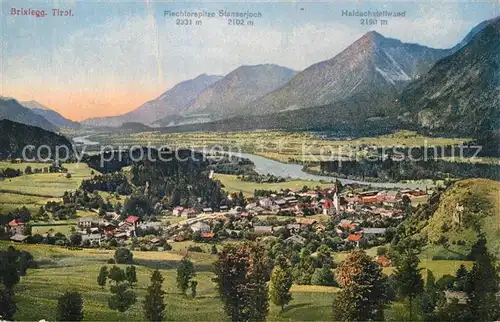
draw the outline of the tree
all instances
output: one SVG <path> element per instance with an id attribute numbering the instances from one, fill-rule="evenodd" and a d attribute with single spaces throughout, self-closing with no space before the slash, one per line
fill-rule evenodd
<path id="1" fill-rule="evenodd" d="M 402 298 L 408 298 L 409 302 L 409 319 L 412 320 L 412 315 L 413 301 L 417 296 L 423 292 L 424 283 L 420 272 L 421 270 L 418 266 L 420 261 L 417 255 L 413 252 L 409 252 L 401 257 L 399 261 L 394 274 L 398 293 Z"/>
<path id="2" fill-rule="evenodd" d="M 70 236 L 70 241 L 72 246 L 79 246 L 81 244 L 82 240 L 82 235 L 78 233 L 75 233 Z"/>
<path id="3" fill-rule="evenodd" d="M 66 291 L 63 295 L 58 298 L 57 313 L 56 321 L 81 321 L 83 318 L 83 299 L 80 293 L 75 291 Z"/>
<path id="4" fill-rule="evenodd" d="M 103 289 L 106 284 L 106 283 L 108 276 L 109 273 L 108 268 L 107 266 L 102 266 L 100 269 L 99 275 L 97 277 L 97 281 L 98 285 L 102 287 Z"/>
<path id="5" fill-rule="evenodd" d="M 431 270 L 427 270 L 427 276 L 424 291 L 421 295 L 419 299 L 419 303 L 420 311 L 422 315 L 424 321 L 431 321 L 437 319 L 435 312 L 438 302 L 440 293 L 437 287 L 435 282 L 435 278 Z"/>
<path id="6" fill-rule="evenodd" d="M 383 246 L 379 246 L 381 247 L 377 247 L 377 256 L 383 256 L 387 254 L 387 248 Z"/>
<path id="7" fill-rule="evenodd" d="M 147 293 L 144 299 L 143 304 L 143 309 L 146 320 L 151 321 L 162 321 L 165 316 L 165 310 L 164 295 L 165 293 L 162 288 L 162 284 L 164 280 L 161 274 L 158 270 L 152 272 L 150 280 L 151 282 L 147 289 Z"/>
<path id="8" fill-rule="evenodd" d="M 383 310 L 388 302 L 387 293 L 387 279 L 382 273 L 381 267 L 376 263 L 362 250 L 357 249 L 353 251 L 341 262 L 336 271 L 336 280 L 342 288 L 333 301 L 333 312 L 335 320 L 350 321 L 383 320 Z"/>
<path id="9" fill-rule="evenodd" d="M 111 286 L 110 290 L 113 295 L 108 299 L 108 307 L 113 310 L 116 310 L 120 312 L 124 312 L 133 305 L 136 301 L 136 296 L 134 292 L 128 290 L 128 283 L 122 283 L 115 285 Z"/>
<path id="10" fill-rule="evenodd" d="M 281 310 L 283 310 L 285 305 L 286 305 L 292 300 L 292 296 L 290 291 L 293 281 L 292 273 L 289 267 L 276 266 L 273 270 L 271 275 L 269 293 L 271 301 L 276 305 L 281 307 Z"/>
<path id="11" fill-rule="evenodd" d="M 244 244 L 234 245 L 226 245 L 218 255 L 218 259 L 214 262 L 214 271 L 216 276 L 214 279 L 218 293 L 223 303 L 225 312 L 232 321 L 263 321 L 267 317 L 269 306 L 269 302 L 267 282 L 269 276 L 268 258 L 264 247 L 253 242 L 248 242 Z"/>
<path id="12" fill-rule="evenodd" d="M 116 249 L 114 256 L 115 260 L 117 264 L 132 264 L 134 263 L 133 258 L 133 254 L 129 249 L 121 247 L 121 248 Z"/>
<path id="13" fill-rule="evenodd" d="M 316 268 L 312 276 L 311 277 L 311 284 L 316 285 L 322 285 L 326 286 L 333 285 L 334 283 L 334 277 L 331 269 L 327 266 L 326 265 L 321 268 Z"/>
<path id="14" fill-rule="evenodd" d="M 135 266 L 131 265 L 133 266 L 128 266 L 126 269 L 125 275 L 127 280 L 131 287 L 137 283 L 137 278 Z"/>
<path id="15" fill-rule="evenodd" d="M 191 295 L 192 298 L 195 298 L 197 293 L 197 288 L 198 282 L 196 280 L 192 280 L 190 283 Z"/>
<path id="16" fill-rule="evenodd" d="M 8 291 L 12 294 L 14 286 L 20 281 L 20 278 L 19 253 L 13 246 L 9 246 L 6 251 L 0 251 L 0 280 L 2 284 L 6 287 Z"/>
<path id="17" fill-rule="evenodd" d="M 177 269 L 177 278 L 176 280 L 177 284 L 177 288 L 182 292 L 180 293 L 186 294 L 186 292 L 189 287 L 190 280 L 195 276 L 195 272 L 193 263 L 186 257 L 184 257 L 181 261 Z"/>
<path id="18" fill-rule="evenodd" d="M 459 268 L 457 269 L 456 274 L 455 289 L 458 291 L 464 291 L 467 283 L 468 277 L 468 273 L 467 269 L 464 264 L 461 264 Z"/>
<path id="19" fill-rule="evenodd" d="M 495 265 L 495 259 L 488 251 L 486 245 L 486 239 L 481 235 L 474 247 L 474 257 L 475 261 L 468 275 L 468 280 L 465 289 L 468 296 L 468 305 L 471 315 L 477 321 L 487 321 L 498 320 L 500 317 L 500 304 L 496 295 L 499 290 L 499 275 Z"/>
<path id="20" fill-rule="evenodd" d="M 0 316 L 1 320 L 13 321 L 14 319 L 13 317 L 17 310 L 17 307 L 14 301 L 12 293 L 3 285 L 0 285 Z"/>
<path id="21" fill-rule="evenodd" d="M 117 286 L 120 282 L 122 282 L 126 280 L 126 276 L 124 271 L 120 268 L 114 265 L 109 271 L 108 277 L 116 283 Z"/>

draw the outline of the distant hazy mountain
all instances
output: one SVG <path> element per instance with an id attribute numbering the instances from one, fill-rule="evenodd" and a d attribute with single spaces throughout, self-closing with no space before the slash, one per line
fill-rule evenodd
<path id="1" fill-rule="evenodd" d="M 30 145 L 35 146 L 34 152 L 40 145 L 45 145 L 51 147 L 53 157 L 55 154 L 55 150 L 57 146 L 67 146 L 71 154 L 71 142 L 66 138 L 50 131 L 45 130 L 39 127 L 31 126 L 5 119 L 1 119 L 0 122 L 0 160 L 6 159 L 8 157 L 22 157 L 22 152 L 25 146 Z M 42 152 L 43 153 L 47 152 L 44 148 Z M 43 157 L 50 157 L 47 155 L 43 155 Z"/>
<path id="2" fill-rule="evenodd" d="M 230 117 L 231 116 L 240 115 L 244 106 L 248 103 L 286 84 L 296 73 L 296 71 L 281 66 L 270 64 L 261 64 L 263 65 L 246 66 L 242 66 L 234 70 L 220 80 L 208 87 L 195 98 L 185 109 L 178 118 L 165 118 L 155 123 L 165 125 L 175 123 L 187 123 L 202 122 Z"/>
<path id="3" fill-rule="evenodd" d="M 222 78 L 221 76 L 203 74 L 191 80 L 184 81 L 176 85 L 155 99 L 147 102 L 131 112 L 118 116 L 87 119 L 81 123 L 85 125 L 96 126 L 105 126 L 120 127 L 123 123 L 134 122 L 139 122 L 145 124 L 149 124 L 166 116 L 177 115 L 200 93 L 210 85 Z"/>
<path id="4" fill-rule="evenodd" d="M 402 108 L 410 119 L 423 127 L 431 130 L 478 138 L 486 141 L 494 139 L 498 140 L 500 125 L 500 17 L 475 34 L 469 43 L 452 55 L 441 60 L 424 76 L 410 84 L 402 93 L 399 100 Z"/>
<path id="5" fill-rule="evenodd" d="M 80 124 L 71 120 L 67 119 L 57 112 L 43 105 L 36 101 L 24 101 L 22 102 L 18 102 L 22 105 L 30 109 L 37 114 L 42 116 L 46 119 L 51 123 L 57 127 L 79 128 Z"/>
<path id="6" fill-rule="evenodd" d="M 347 100 L 352 97 L 362 95 L 369 101 L 371 96 L 375 99 L 381 96 L 389 98 L 395 96 L 407 83 L 428 71 L 437 60 L 449 54 L 450 50 L 435 49 L 415 44 L 407 44 L 395 39 L 387 38 L 376 32 L 372 31 L 367 33 L 343 51 L 331 59 L 314 64 L 298 74 L 287 84 L 281 88 L 249 104 L 245 110 L 253 114 L 264 114 L 330 104 L 336 102 Z M 374 100 L 365 108 L 372 110 L 375 115 L 380 113 L 385 107 Z"/>
<path id="7" fill-rule="evenodd" d="M 14 99 L 5 99 L 1 98 L 0 101 L 0 119 L 7 119 L 16 122 L 38 127 L 42 128 L 46 130 L 54 132 L 58 131 L 58 127 L 54 125 L 42 116 L 37 114 L 33 111 L 27 108 Z"/>

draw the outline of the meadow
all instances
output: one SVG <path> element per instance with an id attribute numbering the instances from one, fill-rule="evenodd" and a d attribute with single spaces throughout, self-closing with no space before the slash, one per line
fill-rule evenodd
<path id="1" fill-rule="evenodd" d="M 108 286 L 101 290 L 96 281 L 100 266 L 106 265 L 106 260 L 112 256 L 113 251 L 94 250 L 73 251 L 52 246 L 40 245 L 15 245 L 19 248 L 30 251 L 41 264 L 40 269 L 30 269 L 27 274 L 16 287 L 16 295 L 18 310 L 15 316 L 16 320 L 55 320 L 57 297 L 68 289 L 76 290 L 82 293 L 84 301 L 85 320 L 98 321 L 132 321 L 143 320 L 141 302 L 144 297 L 152 269 L 160 266 L 164 279 L 165 301 L 167 305 L 167 320 L 204 321 L 210 316 L 210 320 L 221 321 L 226 320 L 221 303 L 217 296 L 212 279 L 211 264 L 217 257 L 207 254 L 190 253 L 190 257 L 196 265 L 198 286 L 196 299 L 180 294 L 175 285 L 176 270 L 174 265 L 183 258 L 183 254 L 176 252 L 134 252 L 134 258 L 138 264 L 137 268 L 138 284 L 134 287 L 138 300 L 136 304 L 123 314 L 109 309 L 107 305 L 107 299 L 110 294 Z M 282 313 L 278 307 L 271 304 L 270 309 L 269 320 L 277 321 L 294 320 L 327 320 L 331 314 L 332 295 L 337 289 L 333 287 L 307 286 L 294 285 L 292 288 L 293 300 Z M 0 248 L 6 247 L 8 243 L 0 242 Z"/>
<path id="2" fill-rule="evenodd" d="M 82 180 L 90 177 L 91 173 L 91 169 L 84 163 L 68 163 L 63 165 L 71 174 L 71 178 L 67 178 L 65 173 L 44 173 L 25 175 L 6 179 L 0 182 L 0 190 L 30 195 L 46 197 L 60 197 L 68 190 L 76 190 L 80 185 Z M 24 170 L 28 165 L 34 168 L 40 168 L 48 165 L 39 163 L 24 163 L 16 165 L 19 166 Z M 3 162 L 0 167 L 10 167 L 12 164 Z"/>
<path id="3" fill-rule="evenodd" d="M 189 258 L 195 263 L 198 285 L 196 299 L 180 294 L 175 285 L 176 266 L 186 253 L 185 248 L 193 242 L 173 243 L 174 250 L 166 252 L 149 252 L 133 251 L 137 265 L 138 284 L 134 287 L 138 300 L 136 304 L 124 313 L 109 310 L 107 300 L 110 294 L 108 285 L 103 290 L 95 283 L 100 266 L 107 265 L 105 261 L 113 256 L 113 251 L 96 249 L 71 250 L 60 247 L 44 245 L 15 244 L 17 248 L 31 252 L 41 268 L 31 269 L 16 287 L 16 296 L 18 308 L 15 318 L 19 320 L 55 320 L 57 297 L 69 289 L 80 291 L 84 299 L 85 320 L 100 321 L 132 321 L 143 320 L 141 302 L 144 297 L 152 269 L 159 268 L 165 279 L 163 286 L 166 293 L 165 300 L 167 307 L 167 320 L 206 321 L 208 316 L 213 321 L 226 321 L 221 302 L 217 297 L 212 278 L 211 265 L 217 256 L 206 253 L 189 253 Z M 306 321 L 331 320 L 331 302 L 339 288 L 310 285 L 293 285 L 291 290 L 293 299 L 282 313 L 278 307 L 270 304 L 269 321 Z M 445 274 L 454 274 L 462 261 L 432 261 L 424 260 L 420 267 L 432 270 L 438 278 Z M 334 256 L 336 263 L 346 257 L 347 253 L 341 253 Z M 6 248 L 10 243 L 0 241 L 0 249 Z M 384 268 L 384 273 L 392 274 L 393 268 Z M 375 255 L 375 248 L 366 251 L 371 255 Z M 388 309 L 386 314 L 390 317 L 392 309 Z M 468 268 L 471 262 L 464 262 Z M 395 303 L 396 307 L 401 303 Z"/>
<path id="4" fill-rule="evenodd" d="M 24 174 L 18 177 L 8 178 L 0 182 L 0 215 L 8 213 L 16 209 L 24 206 L 28 208 L 31 213 L 35 213 L 39 210 L 40 206 L 44 205 L 49 201 L 59 201 L 64 192 L 68 190 L 76 190 L 80 185 L 82 180 L 90 178 L 92 169 L 83 163 L 68 163 L 63 165 L 71 174 L 71 178 L 67 178 L 65 173 L 43 173 L 26 175 Z M 0 170 L 8 167 L 23 170 L 30 165 L 33 169 L 47 167 L 48 165 L 44 163 L 25 163 L 15 164 L 8 162 L 0 162 Z"/>
<path id="5" fill-rule="evenodd" d="M 240 151 L 259 155 L 282 162 L 311 161 L 327 160 L 333 158 L 357 155 L 359 147 L 425 146 L 440 146 L 458 144 L 471 140 L 466 138 L 436 138 L 426 137 L 412 131 L 400 131 L 375 137 L 328 139 L 322 135 L 310 132 L 301 132 L 269 131 L 259 130 L 244 132 L 196 132 L 174 133 L 148 132 L 133 133 L 125 135 L 121 133 L 102 133 L 91 136 L 91 140 L 99 142 L 103 145 L 125 146 L 140 145 L 166 146 L 174 148 L 183 147 L 198 149 L 216 146 L 221 147 L 226 151 L 230 150 L 234 152 Z"/>

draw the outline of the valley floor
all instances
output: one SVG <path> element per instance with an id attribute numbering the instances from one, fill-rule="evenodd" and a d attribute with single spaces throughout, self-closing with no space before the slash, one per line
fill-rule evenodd
<path id="1" fill-rule="evenodd" d="M 134 306 L 124 313 L 119 313 L 108 308 L 107 301 L 110 294 L 108 285 L 103 289 L 97 285 L 96 279 L 101 266 L 106 265 L 106 261 L 113 256 L 113 251 L 93 249 L 71 250 L 56 246 L 42 245 L 14 244 L 16 248 L 29 251 L 40 265 L 39 269 L 29 269 L 27 276 L 23 277 L 15 290 L 18 308 L 15 320 L 54 320 L 56 314 L 57 298 L 68 289 L 80 291 L 84 299 L 84 319 L 91 321 L 134 321 L 143 320 L 141 302 L 144 297 L 152 269 L 159 268 L 165 279 L 163 288 L 166 292 L 165 301 L 167 305 L 167 319 L 175 321 L 205 321 L 209 315 L 211 320 L 218 321 L 226 320 L 220 300 L 216 296 L 216 292 L 211 279 L 214 275 L 211 271 L 211 265 L 216 256 L 205 253 L 189 253 L 190 259 L 196 264 L 198 287 L 196 299 L 180 294 L 176 287 L 176 266 L 185 254 L 182 250 L 186 245 L 180 243 L 173 245 L 175 250 L 166 252 L 146 252 L 134 251 L 134 259 L 137 263 L 138 284 L 134 287 L 138 300 Z M 293 299 L 282 313 L 278 307 L 270 304 L 269 321 L 308 321 L 331 320 L 332 311 L 331 304 L 337 288 L 311 285 L 294 285 L 291 290 Z M 433 261 L 423 260 L 421 266 L 434 272 L 437 278 L 445 274 L 453 274 L 462 262 L 471 267 L 471 262 L 453 261 Z M 333 254 L 337 263 L 346 257 L 346 253 Z M 391 308 L 386 311 L 386 318 L 391 319 L 393 312 Z M 12 243 L 0 242 L 0 249 L 4 249 Z M 387 268 L 383 271 L 387 274 L 392 273 L 392 268 Z M 375 254 L 375 249 L 369 249 L 368 254 Z M 395 303 L 392 307 L 397 307 L 400 303 Z"/>

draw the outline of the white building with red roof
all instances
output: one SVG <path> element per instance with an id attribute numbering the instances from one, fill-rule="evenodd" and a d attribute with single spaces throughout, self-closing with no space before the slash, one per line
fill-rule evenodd
<path id="1" fill-rule="evenodd" d="M 20 235 L 24 234 L 24 223 L 15 219 L 11 221 L 8 224 L 10 228 L 10 231 L 12 235 L 20 234 Z"/>

